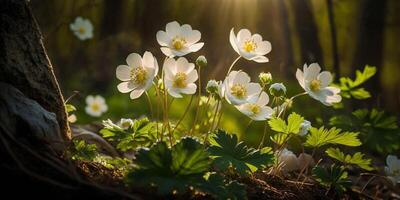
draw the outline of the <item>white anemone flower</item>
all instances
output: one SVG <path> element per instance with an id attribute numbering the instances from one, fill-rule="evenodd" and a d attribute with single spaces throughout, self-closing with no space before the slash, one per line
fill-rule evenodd
<path id="1" fill-rule="evenodd" d="M 387 166 L 385 166 L 384 170 L 387 176 L 393 183 L 395 185 L 398 183 L 400 183 L 400 159 L 397 158 L 399 157 L 392 155 L 388 155 L 386 159 L 386 162 Z"/>
<path id="2" fill-rule="evenodd" d="M 297 79 L 302 88 L 313 98 L 319 101 L 325 105 L 330 107 L 334 103 L 340 102 L 342 98 L 339 94 L 340 93 L 340 89 L 336 87 L 329 86 L 332 81 L 332 76 L 330 72 L 324 71 L 320 73 L 321 69 L 317 63 L 311 63 L 308 68 L 306 64 L 305 64 L 302 71 L 299 69 L 297 69 L 296 76 Z"/>
<path id="3" fill-rule="evenodd" d="M 254 97 L 259 95 L 262 89 L 260 85 L 261 84 L 250 82 L 250 78 L 248 74 L 242 71 L 231 71 L 224 81 L 221 93 L 223 95 L 225 95 L 225 98 L 229 104 L 238 105 L 244 104 L 249 102 L 249 100 L 254 98 Z"/>
<path id="4" fill-rule="evenodd" d="M 89 19 L 85 19 L 81 17 L 77 17 L 74 22 L 70 24 L 70 29 L 72 30 L 76 37 L 80 39 L 80 40 L 84 40 L 93 38 L 93 26 Z"/>
<path id="5" fill-rule="evenodd" d="M 140 97 L 143 93 L 151 87 L 154 78 L 158 72 L 158 64 L 156 59 L 151 53 L 146 51 L 142 58 L 139 54 L 135 53 L 129 54 L 126 60 L 128 65 L 119 65 L 116 70 L 116 77 L 123 82 L 118 85 L 117 87 L 120 92 L 125 93 L 131 92 L 129 97 L 132 99 L 136 99 Z"/>
<path id="6" fill-rule="evenodd" d="M 241 29 L 236 36 L 233 29 L 231 29 L 230 34 L 230 41 L 231 45 L 236 52 L 242 57 L 248 60 L 252 60 L 259 63 L 265 63 L 269 61 L 269 60 L 265 55 L 271 51 L 272 47 L 271 48 L 271 43 L 268 41 L 263 41 L 262 36 L 258 34 L 254 34 L 252 35 L 250 31 L 247 29 Z"/>
<path id="7" fill-rule="evenodd" d="M 86 97 L 86 104 L 85 110 L 88 115 L 95 117 L 99 117 L 105 112 L 108 110 L 108 106 L 106 104 L 105 100 L 102 96 L 98 95 L 94 96 L 90 95 Z"/>
<path id="8" fill-rule="evenodd" d="M 291 151 L 285 148 L 285 149 L 282 150 L 277 157 L 278 158 L 278 162 L 281 166 L 283 171 L 287 172 L 294 171 L 299 169 L 299 164 L 298 159 L 295 154 Z"/>
<path id="9" fill-rule="evenodd" d="M 261 121 L 266 120 L 266 119 L 271 117 L 274 111 L 271 107 L 265 106 L 268 104 L 269 100 L 269 96 L 264 92 L 260 92 L 262 93 L 258 96 L 254 96 L 250 99 L 248 103 L 243 104 L 235 107 L 239 110 L 239 111 L 246 115 L 253 120 L 257 121 Z"/>
<path id="10" fill-rule="evenodd" d="M 182 98 L 182 94 L 195 94 L 197 87 L 194 82 L 198 79 L 198 74 L 194 64 L 188 62 L 186 58 L 182 57 L 176 60 L 172 58 L 167 58 L 163 65 L 165 86 L 167 90 L 170 95 L 176 98 Z"/>
<path id="11" fill-rule="evenodd" d="M 133 125 L 133 120 L 131 119 L 121 118 L 120 122 L 118 124 L 122 129 L 126 130 L 132 127 Z"/>
<path id="12" fill-rule="evenodd" d="M 203 47 L 204 43 L 197 43 L 201 38 L 201 33 L 197 30 L 193 30 L 191 26 L 187 24 L 180 26 L 179 22 L 174 21 L 166 24 L 166 31 L 158 31 L 156 35 L 157 40 L 161 46 L 161 50 L 167 57 L 183 56 L 189 53 L 198 51 Z"/>
<path id="13" fill-rule="evenodd" d="M 311 127 L 311 122 L 307 120 L 304 120 L 301 124 L 301 125 L 298 135 L 303 136 L 305 136 L 308 132 Z"/>

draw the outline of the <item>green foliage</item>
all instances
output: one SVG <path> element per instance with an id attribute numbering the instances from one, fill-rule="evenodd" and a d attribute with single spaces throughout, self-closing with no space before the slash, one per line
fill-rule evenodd
<path id="1" fill-rule="evenodd" d="M 133 121 L 133 125 L 129 128 L 125 129 L 115 124 L 110 120 L 103 121 L 104 128 L 100 132 L 104 138 L 108 140 L 116 143 L 116 148 L 124 152 L 134 149 L 138 147 L 149 146 L 156 141 L 156 123 L 148 121 L 148 118 L 140 118 L 142 119 L 137 119 Z"/>
<path id="2" fill-rule="evenodd" d="M 94 144 L 88 144 L 83 140 L 73 140 L 74 147 L 74 151 L 72 153 L 72 159 L 75 160 L 89 161 L 93 161 L 98 154 L 97 150 L 97 146 Z"/>
<path id="3" fill-rule="evenodd" d="M 341 96 L 345 98 L 365 99 L 371 97 L 371 94 L 363 88 L 359 86 L 375 75 L 376 71 L 376 67 L 366 65 L 363 71 L 362 72 L 358 70 L 356 72 L 356 77 L 353 81 L 352 79 L 348 77 L 344 77 L 340 78 L 340 82 L 337 86 L 341 89 Z"/>
<path id="4" fill-rule="evenodd" d="M 98 163 L 102 165 L 107 168 L 112 169 L 117 169 L 123 171 L 127 170 L 132 163 L 132 161 L 126 158 L 116 157 L 115 158 L 107 156 L 99 155 L 93 159 L 93 162 Z"/>
<path id="5" fill-rule="evenodd" d="M 67 113 L 69 113 L 77 110 L 76 107 L 71 104 L 65 104 L 65 106 Z"/>
<path id="6" fill-rule="evenodd" d="M 295 113 L 292 113 L 288 116 L 287 123 L 282 119 L 280 118 L 274 118 L 269 120 L 268 123 L 272 130 L 273 130 L 279 133 L 291 134 L 295 134 L 299 133 L 300 127 L 301 129 L 301 124 L 304 120 L 305 119 L 301 116 Z"/>
<path id="7" fill-rule="evenodd" d="M 219 200 L 227 200 L 225 199 L 238 200 L 247 199 L 246 193 L 246 189 L 244 185 L 236 181 L 228 181 L 222 176 L 218 174 L 214 173 L 209 175 L 203 183 L 199 184 L 198 188 L 202 191 L 210 194 L 215 198 Z"/>
<path id="8" fill-rule="evenodd" d="M 269 152 L 268 153 L 262 152 L 256 149 L 247 146 L 242 142 L 238 142 L 237 136 L 233 134 L 228 134 L 224 131 L 218 130 L 214 137 L 208 150 L 214 158 L 214 163 L 217 168 L 224 171 L 231 167 L 233 167 L 239 174 L 244 175 L 251 172 L 255 171 L 260 168 L 267 166 L 273 163 L 273 154 Z"/>
<path id="9" fill-rule="evenodd" d="M 204 181 L 203 175 L 211 167 L 211 162 L 209 155 L 204 146 L 194 139 L 189 137 L 183 139 L 170 149 L 165 142 L 159 142 L 157 143 L 149 149 L 142 148 L 137 153 L 135 162 L 136 167 L 129 172 L 126 177 L 126 181 L 130 184 L 145 186 L 156 184 L 159 194 L 167 194 L 175 190 L 179 192 L 183 192 L 190 186 L 196 186 Z"/>
<path id="10" fill-rule="evenodd" d="M 400 144 L 397 142 L 400 141 L 400 130 L 397 123 L 397 117 L 386 114 L 384 111 L 380 111 L 373 109 L 370 111 L 366 109 L 360 109 L 353 112 L 351 116 L 343 115 L 335 116 L 330 119 L 330 125 L 339 127 L 345 130 L 352 131 L 359 131 L 365 145 L 374 150 L 381 153 L 389 153 L 400 149 Z"/>
<path id="11" fill-rule="evenodd" d="M 312 171 L 315 178 L 320 184 L 329 188 L 330 189 L 334 189 L 338 192 L 342 192 L 346 190 L 346 188 L 350 187 L 351 186 L 351 182 L 348 178 L 348 174 L 343 167 L 340 167 L 335 165 L 331 165 L 331 167 L 327 169 L 323 168 L 324 167 L 318 166 L 314 167 Z"/>
<path id="12" fill-rule="evenodd" d="M 357 137 L 359 133 L 357 132 L 342 132 L 341 129 L 338 129 L 334 127 L 330 129 L 326 129 L 323 127 L 319 128 L 319 129 L 312 127 L 309 134 L 308 134 L 306 139 L 305 146 L 317 148 L 328 144 L 339 144 L 349 146 L 359 146 L 362 144 L 361 142 Z"/>
<path id="13" fill-rule="evenodd" d="M 327 154 L 327 155 L 341 162 L 345 165 L 347 164 L 351 164 L 356 165 L 363 169 L 370 171 L 374 169 L 373 168 L 371 165 L 371 159 L 365 159 L 363 158 L 364 156 L 365 155 L 360 152 L 358 152 L 353 155 L 346 155 L 337 148 L 329 148 L 325 151 Z"/>

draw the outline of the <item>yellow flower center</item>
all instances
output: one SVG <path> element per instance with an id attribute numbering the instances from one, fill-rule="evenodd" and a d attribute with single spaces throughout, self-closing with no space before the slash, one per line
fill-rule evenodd
<path id="1" fill-rule="evenodd" d="M 253 114 L 257 114 L 260 113 L 261 109 L 259 105 L 255 104 L 250 104 L 249 103 L 248 108 Z"/>
<path id="2" fill-rule="evenodd" d="M 85 33 L 85 29 L 82 27 L 81 27 L 77 30 L 80 34 L 84 34 Z"/>
<path id="3" fill-rule="evenodd" d="M 257 44 L 252 40 L 246 40 L 243 45 L 243 50 L 247 52 L 251 52 L 253 51 L 257 48 Z"/>
<path id="4" fill-rule="evenodd" d="M 231 88 L 231 94 L 240 99 L 245 97 L 247 93 L 247 91 L 245 87 L 241 84 L 234 84 Z"/>
<path id="5" fill-rule="evenodd" d="M 314 92 L 319 91 L 321 87 L 321 81 L 316 79 L 315 79 L 311 81 L 310 85 L 310 89 Z"/>
<path id="6" fill-rule="evenodd" d="M 136 67 L 138 68 L 133 68 L 131 71 L 130 75 L 131 79 L 135 84 L 142 85 L 146 82 L 147 78 L 147 71 L 142 67 Z"/>
<path id="7" fill-rule="evenodd" d="M 186 74 L 182 72 L 178 72 L 175 76 L 175 77 L 174 81 L 173 86 L 179 88 L 183 88 L 187 86 L 186 79 L 187 81 L 187 76 Z"/>
<path id="8" fill-rule="evenodd" d="M 131 125 L 132 124 L 128 121 L 126 121 L 121 124 L 122 128 L 126 129 L 130 127 Z"/>
<path id="9" fill-rule="evenodd" d="M 179 50 L 183 48 L 186 43 L 186 40 L 183 38 L 176 36 L 178 37 L 176 37 L 172 40 L 172 44 L 174 48 L 174 49 Z"/>
<path id="10" fill-rule="evenodd" d="M 91 107 L 92 111 L 96 112 L 100 111 L 100 105 L 97 103 L 92 103 Z"/>

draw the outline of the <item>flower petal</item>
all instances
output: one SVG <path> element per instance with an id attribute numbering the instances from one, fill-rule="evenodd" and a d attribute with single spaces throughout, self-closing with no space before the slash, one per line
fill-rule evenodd
<path id="1" fill-rule="evenodd" d="M 94 101 L 94 97 L 92 95 L 88 95 L 86 98 L 86 104 L 92 104 Z"/>
<path id="2" fill-rule="evenodd" d="M 140 97 L 144 92 L 146 90 L 142 89 L 137 89 L 133 90 L 130 94 L 130 98 L 132 99 L 136 99 Z"/>
<path id="3" fill-rule="evenodd" d="M 158 43 L 162 46 L 168 46 L 169 42 L 170 44 L 171 39 L 165 31 L 158 31 L 156 34 L 156 38 Z"/>
<path id="4" fill-rule="evenodd" d="M 168 57 L 174 57 L 175 56 L 170 48 L 166 47 L 162 47 L 160 48 L 163 54 Z"/>
<path id="5" fill-rule="evenodd" d="M 263 56 L 257 56 L 250 59 L 251 60 L 252 60 L 258 63 L 264 63 L 269 62 L 269 59 L 267 57 Z"/>
<path id="6" fill-rule="evenodd" d="M 239 55 L 240 53 L 238 49 L 238 44 L 237 39 L 234 33 L 234 29 L 232 28 L 230 32 L 230 36 L 229 40 L 232 47 Z"/>
<path id="7" fill-rule="evenodd" d="M 133 53 L 129 54 L 126 60 L 127 64 L 131 67 L 137 67 L 142 66 L 142 59 L 140 55 L 136 53 Z"/>
<path id="8" fill-rule="evenodd" d="M 193 83 L 189 83 L 185 88 L 180 89 L 181 91 L 181 93 L 188 94 L 192 94 L 196 93 L 197 87 L 197 85 Z"/>
<path id="9" fill-rule="evenodd" d="M 180 34 L 180 28 L 181 28 L 178 22 L 174 21 L 169 23 L 166 25 L 166 32 L 168 35 L 168 36 L 172 38 Z"/>
<path id="10" fill-rule="evenodd" d="M 151 52 L 146 51 L 143 56 L 142 62 L 143 66 L 141 67 L 150 68 L 154 68 L 154 58 Z"/>
<path id="11" fill-rule="evenodd" d="M 197 70 L 194 70 L 190 71 L 187 75 L 187 83 L 191 83 L 195 82 L 198 78 L 198 75 Z"/>
<path id="12" fill-rule="evenodd" d="M 246 73 L 242 71 L 238 71 L 236 75 L 233 80 L 234 83 L 242 84 L 246 84 L 250 82 L 250 76 Z"/>
<path id="13" fill-rule="evenodd" d="M 182 98 L 183 96 L 174 88 L 170 88 L 169 90 L 168 88 L 168 93 L 173 97 L 178 98 Z"/>
<path id="14" fill-rule="evenodd" d="M 323 88 L 329 86 L 329 85 L 332 81 L 332 77 L 331 73 L 327 71 L 324 71 L 320 73 L 317 78 L 321 81 L 321 87 Z"/>
<path id="15" fill-rule="evenodd" d="M 304 73 L 305 80 L 310 81 L 317 79 L 317 75 L 318 76 L 321 69 L 318 63 L 313 63 L 311 64 L 310 64 L 308 68 L 305 69 L 303 73 Z"/>
<path id="16" fill-rule="evenodd" d="M 262 55 L 264 55 L 270 52 L 272 48 L 271 43 L 268 41 L 261 41 L 263 42 L 259 42 L 257 45 L 257 49 L 255 50 L 257 54 Z"/>
<path id="17" fill-rule="evenodd" d="M 119 65 L 116 69 L 116 76 L 119 80 L 123 81 L 127 81 L 131 79 L 130 75 L 131 71 L 131 68 L 129 66 L 125 65 Z"/>
<path id="18" fill-rule="evenodd" d="M 257 102 L 258 105 L 263 106 L 267 105 L 269 101 L 269 97 L 267 93 L 263 92 L 261 92 L 261 94 L 258 99 Z"/>
<path id="19" fill-rule="evenodd" d="M 247 29 L 242 29 L 238 32 L 237 37 L 238 42 L 241 42 L 247 39 L 250 39 L 251 37 L 251 32 Z"/>
<path id="20" fill-rule="evenodd" d="M 247 86 L 247 95 L 249 96 L 256 95 L 258 96 L 262 90 L 262 89 L 259 83 L 249 83 Z"/>
<path id="21" fill-rule="evenodd" d="M 131 82 L 123 82 L 117 85 L 118 92 L 119 90 L 122 93 L 127 93 L 131 91 L 135 88 L 134 84 Z"/>
<path id="22" fill-rule="evenodd" d="M 183 72 L 187 74 L 188 73 L 193 70 L 195 66 L 194 65 L 193 63 L 189 63 L 186 58 L 182 57 L 180 57 L 177 61 L 176 65 L 177 67 L 177 72 Z"/>
<path id="23" fill-rule="evenodd" d="M 196 52 L 201 49 L 204 45 L 204 43 L 196 43 L 198 44 L 194 44 L 190 46 L 189 45 L 189 50 L 192 52 Z"/>
<path id="24" fill-rule="evenodd" d="M 296 73 L 296 77 L 300 85 L 303 89 L 305 89 L 304 80 L 304 76 L 303 71 L 302 71 L 299 69 L 297 69 Z"/>

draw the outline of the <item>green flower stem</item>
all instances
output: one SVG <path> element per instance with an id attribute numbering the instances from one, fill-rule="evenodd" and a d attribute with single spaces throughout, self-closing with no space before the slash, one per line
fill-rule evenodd
<path id="1" fill-rule="evenodd" d="M 204 113 L 206 116 L 205 118 L 207 119 L 207 115 L 210 103 L 211 97 L 211 96 L 210 94 L 207 98 L 207 100 L 203 110 L 205 111 L 203 112 L 201 111 L 200 115 L 201 119 L 200 117 L 200 123 L 198 124 L 202 125 L 204 121 Z"/>
<path id="2" fill-rule="evenodd" d="M 221 106 L 219 115 L 216 127 L 219 127 L 221 121 L 221 117 L 222 119 L 224 109 L 222 109 L 223 105 L 223 103 L 221 100 Z"/>
<path id="3" fill-rule="evenodd" d="M 160 105 L 163 109 L 163 105 L 161 95 L 159 90 L 158 85 L 153 82 L 154 87 L 155 87 L 157 99 L 158 100 L 157 107 L 157 126 L 156 124 L 157 138 L 158 136 L 161 142 L 163 138 L 163 131 L 161 130 L 160 136 L 159 134 L 158 121 L 160 118 Z"/>
<path id="4" fill-rule="evenodd" d="M 302 92 L 304 93 L 300 93 L 296 95 L 295 95 L 289 99 L 291 100 L 291 101 L 296 98 L 300 96 L 305 95 L 308 93 L 306 92 Z"/>
<path id="5" fill-rule="evenodd" d="M 189 134 L 190 135 L 192 135 L 195 129 L 197 121 L 200 108 L 201 89 L 201 65 L 197 65 L 199 66 L 198 75 L 198 95 L 197 106 L 194 120 L 193 125 Z"/>
<path id="6" fill-rule="evenodd" d="M 172 134 L 173 134 L 183 120 L 187 114 L 190 109 L 190 107 L 192 103 L 194 96 L 192 95 L 190 99 L 190 101 L 185 110 L 184 113 L 175 126 L 172 130 Z"/>
<path id="7" fill-rule="evenodd" d="M 218 99 L 216 106 L 212 121 L 210 128 L 209 126 L 209 131 L 207 132 L 205 136 L 204 143 L 206 143 L 207 142 L 209 133 L 211 132 L 214 126 L 214 125 L 218 111 L 220 103 L 220 102 Z"/>
<path id="8" fill-rule="evenodd" d="M 151 116 L 154 120 L 154 115 L 152 103 L 149 95 L 147 91 L 145 93 L 146 98 L 148 102 L 149 107 L 151 115 Z"/>
<path id="9" fill-rule="evenodd" d="M 228 76 L 231 71 L 233 67 L 236 63 L 241 57 L 242 56 L 240 56 L 236 58 L 233 62 L 229 68 L 228 72 L 227 72 L 226 76 Z"/>
<path id="10" fill-rule="evenodd" d="M 258 149 L 261 149 L 263 147 L 265 138 L 266 137 L 267 127 L 267 120 L 264 125 L 263 136 L 260 143 L 258 147 Z"/>

